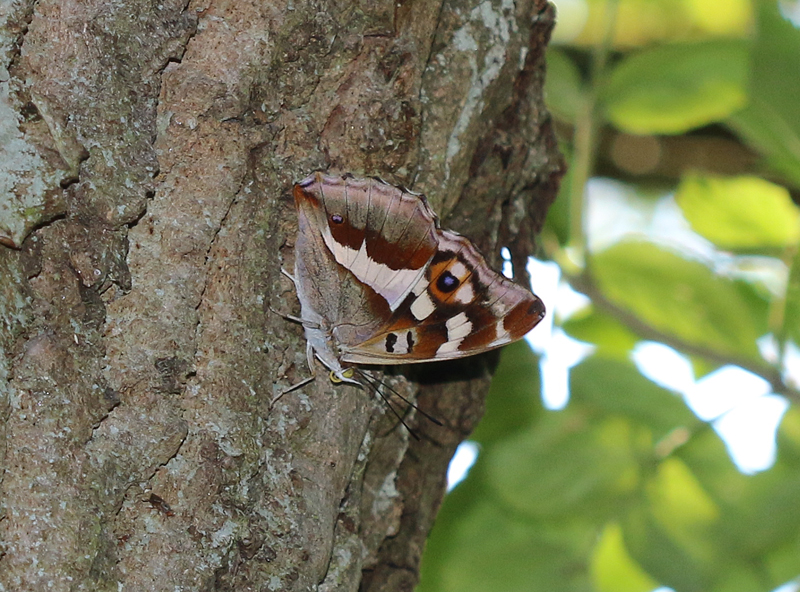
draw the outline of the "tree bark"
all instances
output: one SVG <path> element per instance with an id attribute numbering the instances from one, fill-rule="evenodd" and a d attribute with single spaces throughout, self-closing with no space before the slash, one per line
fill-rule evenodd
<path id="1" fill-rule="evenodd" d="M 543 52 L 554 17 L 545 0 L 460 0 L 387 2 L 281 2 L 20 0 L 0 8 L 4 73 L 0 70 L 0 187 L 0 279 L 3 446 L 0 590 L 410 590 L 415 585 L 424 542 L 442 498 L 448 460 L 480 417 L 492 356 L 383 377 L 387 383 L 446 424 L 441 428 L 413 413 L 405 417 L 418 442 L 370 392 L 331 384 L 323 373 L 307 387 L 279 395 L 308 374 L 301 328 L 270 311 L 298 312 L 294 290 L 279 269 L 291 269 L 296 228 L 290 185 L 315 170 L 375 174 L 425 193 L 442 218 L 498 261 L 499 246 L 508 245 L 520 270 L 563 171 L 542 99 Z"/>

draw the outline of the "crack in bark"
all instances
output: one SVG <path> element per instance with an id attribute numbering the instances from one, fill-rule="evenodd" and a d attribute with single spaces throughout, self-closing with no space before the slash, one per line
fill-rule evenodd
<path id="1" fill-rule="evenodd" d="M 440 0 L 435 23 L 432 31 L 430 48 L 420 71 L 420 86 L 417 95 L 417 100 L 420 107 L 420 122 L 419 127 L 420 131 L 417 135 L 416 148 L 415 152 L 419 156 L 422 152 L 423 131 L 425 123 L 425 114 L 428 110 L 424 101 L 425 86 L 424 83 L 425 75 L 435 54 L 437 34 L 441 25 L 444 11 L 447 0 Z M 416 181 L 420 171 L 419 163 L 413 172 L 410 184 L 413 186 Z"/>

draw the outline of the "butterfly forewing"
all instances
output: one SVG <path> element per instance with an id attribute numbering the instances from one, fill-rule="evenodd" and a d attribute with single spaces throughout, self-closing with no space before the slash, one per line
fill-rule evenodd
<path id="1" fill-rule="evenodd" d="M 374 179 L 362 179 L 331 177 L 317 175 L 296 186 L 296 201 L 315 209 L 315 220 L 326 220 L 321 227 L 321 236 L 337 263 L 352 273 L 355 278 L 383 296 L 391 308 L 396 308 L 423 274 L 425 266 L 437 251 L 435 217 L 425 203 L 418 197 Z"/>

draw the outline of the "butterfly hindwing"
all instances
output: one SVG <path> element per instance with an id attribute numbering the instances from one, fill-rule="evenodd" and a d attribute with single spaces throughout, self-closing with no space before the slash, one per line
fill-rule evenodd
<path id="1" fill-rule="evenodd" d="M 495 348 L 520 338 L 541 320 L 544 313 L 543 304 L 535 295 L 490 269 L 482 257 L 467 239 L 449 231 L 439 231 L 439 249 L 420 279 L 386 325 L 373 336 L 361 343 L 343 350 L 342 360 L 355 363 L 397 364 L 459 358 Z"/>

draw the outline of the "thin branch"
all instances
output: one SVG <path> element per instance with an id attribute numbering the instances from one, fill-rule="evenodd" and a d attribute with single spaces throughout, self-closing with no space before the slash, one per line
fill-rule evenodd
<path id="1" fill-rule="evenodd" d="M 587 295 L 596 307 L 617 319 L 642 338 L 663 343 L 685 354 L 700 357 L 719 365 L 736 365 L 765 379 L 776 394 L 781 394 L 795 403 L 800 403 L 800 392 L 787 385 L 778 369 L 766 363 L 760 364 L 753 360 L 722 353 L 682 339 L 672 334 L 666 333 L 649 325 L 636 315 L 607 299 L 588 275 L 584 273 L 570 278 L 570 282 L 575 289 Z"/>

